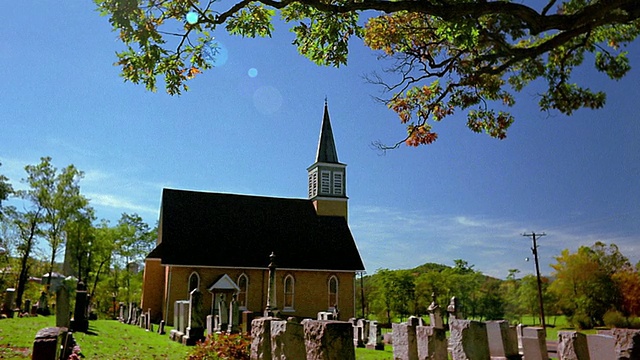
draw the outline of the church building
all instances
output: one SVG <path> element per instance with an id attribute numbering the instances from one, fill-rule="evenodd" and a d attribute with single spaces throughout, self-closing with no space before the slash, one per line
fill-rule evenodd
<path id="1" fill-rule="evenodd" d="M 249 311 L 260 314 L 265 310 L 268 290 L 270 254 L 274 253 L 276 266 L 275 299 L 271 299 L 271 307 L 283 317 L 315 318 L 320 311 L 338 311 L 341 320 L 355 317 L 355 287 L 356 273 L 365 269 L 347 221 L 348 207 L 346 165 L 339 163 L 326 101 L 315 162 L 308 169 L 308 199 L 296 199 L 171 189 L 163 189 L 156 248 L 146 257 L 141 305 L 145 312 L 150 308 L 152 321 L 157 322 L 163 318 L 168 325 L 173 325 L 175 301 L 189 299 L 190 292 L 197 287 L 202 293 L 207 314 L 214 314 L 215 305 L 235 298 L 241 311 Z"/>

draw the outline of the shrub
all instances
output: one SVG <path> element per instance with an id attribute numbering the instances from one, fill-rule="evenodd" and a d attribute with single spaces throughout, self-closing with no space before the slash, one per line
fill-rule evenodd
<path id="1" fill-rule="evenodd" d="M 622 313 L 616 310 L 608 310 L 603 317 L 604 322 L 607 327 L 616 328 L 624 328 L 628 327 L 628 320 L 624 317 Z"/>
<path id="2" fill-rule="evenodd" d="M 188 360 L 250 360 L 250 345 L 251 341 L 249 336 L 240 334 L 233 334 L 229 335 L 225 334 L 215 334 L 207 337 L 204 342 L 199 342 L 188 356 Z"/>
<path id="3" fill-rule="evenodd" d="M 633 316 L 629 318 L 628 319 L 628 327 L 634 329 L 640 329 L 640 318 L 636 317 L 637 316 Z"/>
<path id="4" fill-rule="evenodd" d="M 591 329 L 594 327 L 594 323 L 592 319 L 587 315 L 582 313 L 576 313 L 571 317 L 570 321 L 573 326 L 581 330 L 587 329 Z"/>

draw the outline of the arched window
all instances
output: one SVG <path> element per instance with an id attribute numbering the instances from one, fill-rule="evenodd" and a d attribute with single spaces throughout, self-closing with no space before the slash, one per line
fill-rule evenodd
<path id="1" fill-rule="evenodd" d="M 294 306 L 295 281 L 294 277 L 290 274 L 285 277 L 284 282 L 284 310 L 293 310 Z"/>
<path id="2" fill-rule="evenodd" d="M 338 281 L 337 277 L 334 275 L 329 278 L 328 283 L 328 308 L 332 309 L 333 308 L 337 307 L 338 303 L 338 290 L 339 288 Z"/>
<path id="3" fill-rule="evenodd" d="M 199 288 L 200 282 L 200 278 L 198 273 L 194 271 L 195 272 L 192 272 L 189 278 L 189 281 L 188 296 L 194 289 Z"/>
<path id="4" fill-rule="evenodd" d="M 239 308 L 247 310 L 248 288 L 248 282 L 249 280 L 247 275 L 243 273 L 238 277 L 237 284 L 239 288 L 237 299 L 238 304 Z"/>

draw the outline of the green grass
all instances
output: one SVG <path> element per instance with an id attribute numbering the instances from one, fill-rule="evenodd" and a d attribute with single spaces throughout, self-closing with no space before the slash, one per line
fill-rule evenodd
<path id="1" fill-rule="evenodd" d="M 137 359 L 141 360 L 152 359 L 185 360 L 191 348 L 169 340 L 168 335 L 160 335 L 156 333 L 148 332 L 138 327 L 123 324 L 113 320 L 99 320 L 90 322 L 89 332 L 73 334 L 86 360 L 96 359 L 103 360 Z M 37 317 L 4 319 L 0 321 L 0 359 L 30 359 L 35 335 L 40 329 L 55 326 L 55 316 L 45 317 L 39 316 Z M 385 360 L 394 359 L 391 346 L 386 346 L 384 351 L 369 350 L 360 348 L 356 349 L 356 360 Z"/>
<path id="2" fill-rule="evenodd" d="M 390 345 L 385 345 L 384 351 L 377 350 L 371 350 L 363 348 L 356 348 L 356 360 L 393 360 L 393 349 Z"/>
<path id="3" fill-rule="evenodd" d="M 116 360 L 125 359 L 157 359 L 184 360 L 190 348 L 169 340 L 168 335 L 160 335 L 146 331 L 138 327 L 122 324 L 113 320 L 90 321 L 90 327 L 88 333 L 74 333 L 75 338 L 80 347 L 85 359 Z M 46 317 L 38 316 L 38 317 L 5 319 L 0 321 L 0 359 L 30 359 L 34 338 L 38 330 L 48 327 L 55 326 L 55 316 Z"/>

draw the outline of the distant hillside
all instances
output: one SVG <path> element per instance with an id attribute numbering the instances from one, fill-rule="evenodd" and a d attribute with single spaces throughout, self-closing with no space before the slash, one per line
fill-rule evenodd
<path id="1" fill-rule="evenodd" d="M 417 273 L 425 273 L 437 271 L 435 272 L 441 272 L 446 269 L 450 268 L 450 266 L 434 263 L 426 263 L 409 270 L 412 272 Z"/>

